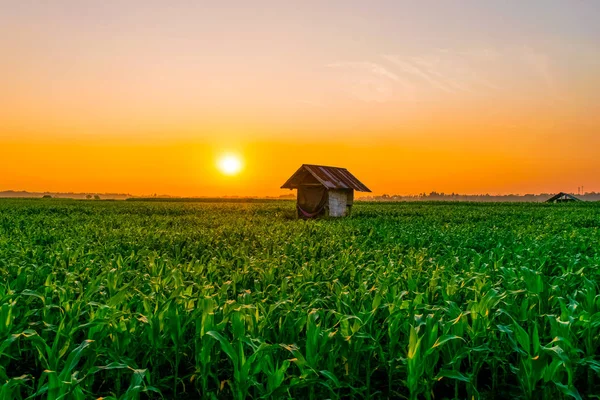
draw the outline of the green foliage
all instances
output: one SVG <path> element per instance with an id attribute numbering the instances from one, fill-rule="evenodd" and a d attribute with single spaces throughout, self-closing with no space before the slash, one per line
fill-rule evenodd
<path id="1" fill-rule="evenodd" d="M 443 398 L 591 398 L 600 391 L 600 206 L 595 204 L 551 205 L 540 204 L 356 203 L 351 217 L 338 220 L 296 221 L 293 202 L 244 203 L 112 202 L 1 200 L 0 205 L 0 399 L 120 399 L 175 398 L 181 399 L 362 398 L 438 399 Z"/>

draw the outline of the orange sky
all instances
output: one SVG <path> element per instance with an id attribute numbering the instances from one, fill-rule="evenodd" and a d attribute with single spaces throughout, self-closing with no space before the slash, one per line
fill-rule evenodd
<path id="1" fill-rule="evenodd" d="M 309 1 L 298 3 L 269 1 L 245 2 L 226 1 L 218 7 L 183 1 L 170 6 L 158 1 L 105 2 L 89 3 L 66 1 L 51 6 L 32 1 L 14 2 L 0 12 L 0 190 L 151 193 L 191 196 L 287 194 L 278 187 L 304 162 L 346 167 L 377 194 L 410 194 L 433 191 L 500 194 L 575 191 L 582 184 L 587 191 L 600 191 L 600 23 L 600 3 L 592 2 L 532 1 L 527 3 L 458 1 L 453 3 L 394 1 Z M 215 168 L 220 154 L 234 151 L 243 157 L 245 168 L 239 176 L 226 177 Z"/>

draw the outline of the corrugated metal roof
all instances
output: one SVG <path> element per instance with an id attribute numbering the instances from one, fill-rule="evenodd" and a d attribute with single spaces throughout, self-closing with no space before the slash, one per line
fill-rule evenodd
<path id="1" fill-rule="evenodd" d="M 567 201 L 582 201 L 582 200 L 570 194 L 564 192 L 561 192 L 545 201 L 548 202 L 553 202 L 560 201 L 558 202 Z"/>
<path id="2" fill-rule="evenodd" d="M 294 189 L 298 187 L 298 182 L 295 181 L 296 176 L 304 171 L 308 172 L 324 186 L 328 189 L 352 189 L 364 192 L 372 192 L 345 168 L 307 164 L 303 164 L 288 180 L 281 188 L 285 188 Z"/>

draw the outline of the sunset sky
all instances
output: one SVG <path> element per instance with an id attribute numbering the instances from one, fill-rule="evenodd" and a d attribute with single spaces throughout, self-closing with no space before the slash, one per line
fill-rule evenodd
<path id="1" fill-rule="evenodd" d="M 277 195 L 290 193 L 279 188 L 303 162 L 346 167 L 377 194 L 413 194 L 432 191 L 503 194 L 572 191 L 583 185 L 586 191 L 600 191 L 600 0 L 460 1 L 279 1 L 52 1 L 0 0 L 0 190 L 154 193 L 184 196 Z M 218 168 L 218 159 L 226 154 L 238 154 L 243 164 L 240 174 L 224 175 Z"/>

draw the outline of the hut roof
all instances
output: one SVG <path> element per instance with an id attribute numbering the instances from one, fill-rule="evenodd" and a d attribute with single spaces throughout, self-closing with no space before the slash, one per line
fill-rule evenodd
<path id="1" fill-rule="evenodd" d="M 546 201 L 546 202 L 565 201 L 582 201 L 582 200 L 570 194 L 562 192 L 561 192 L 553 196 L 547 200 Z"/>
<path id="2" fill-rule="evenodd" d="M 327 189 L 352 189 L 363 192 L 372 192 L 345 168 L 307 164 L 303 164 L 280 188 L 296 189 L 309 176 L 315 179 Z"/>

